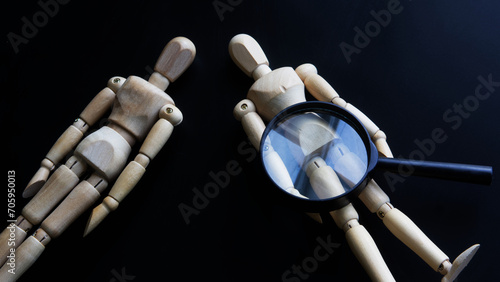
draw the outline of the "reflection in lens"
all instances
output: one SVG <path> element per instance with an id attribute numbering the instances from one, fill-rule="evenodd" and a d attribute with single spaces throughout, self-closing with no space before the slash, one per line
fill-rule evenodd
<path id="1" fill-rule="evenodd" d="M 337 114 L 333 112 L 321 109 L 315 109 L 314 112 L 309 111 L 290 114 L 272 125 L 266 137 L 264 135 L 263 158 L 265 168 L 269 175 L 280 188 L 296 196 L 317 200 L 339 196 L 353 189 L 362 179 L 366 173 L 368 160 L 367 150 L 363 141 L 354 128 Z"/>
<path id="2" fill-rule="evenodd" d="M 300 194 L 300 192 L 295 189 L 293 182 L 289 174 L 285 165 L 280 157 L 269 143 L 269 145 L 266 144 L 264 147 L 264 158 L 266 161 L 266 169 L 274 182 L 281 188 L 287 192 L 291 194 L 296 196 L 306 198 Z"/>

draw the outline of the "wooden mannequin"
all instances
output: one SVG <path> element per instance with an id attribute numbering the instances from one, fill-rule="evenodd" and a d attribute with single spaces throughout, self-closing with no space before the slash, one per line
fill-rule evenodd
<path id="1" fill-rule="evenodd" d="M 266 126 L 264 120 L 269 121 L 282 110 L 297 103 L 305 101 L 304 86 L 318 100 L 333 103 L 348 110 L 360 120 L 364 125 L 381 155 L 393 157 L 386 140 L 386 135 L 362 112 L 341 98 L 328 82 L 318 75 L 315 67 L 310 64 L 304 64 L 295 69 L 288 67 L 271 70 L 265 54 L 257 42 L 250 35 L 238 34 L 229 42 L 229 53 L 234 62 L 244 72 L 255 80 L 248 93 L 247 98 L 238 103 L 234 109 L 234 116 L 240 121 L 252 144 L 259 150 L 261 138 Z M 371 212 L 376 213 L 391 232 L 425 261 L 430 267 L 444 275 L 441 281 L 453 281 L 474 255 L 480 245 L 474 245 L 465 251 L 451 264 L 447 256 L 405 215 L 391 204 L 389 198 L 373 179 L 358 196 Z M 375 243 L 367 231 L 358 221 L 358 214 L 350 203 L 341 209 L 329 212 L 339 228 L 343 229 L 350 247 L 373 281 L 395 281 L 384 261 Z M 342 192 L 337 189 L 341 186 L 336 172 L 321 159 L 316 158 L 303 167 L 310 179 L 314 191 L 332 197 Z M 303 197 L 295 188 L 279 156 L 270 148 L 266 154 L 266 159 L 272 158 L 275 179 L 274 180 L 292 194 Z"/>
<path id="2" fill-rule="evenodd" d="M 99 224 L 109 212 L 116 209 L 118 205 L 134 187 L 143 175 L 147 166 L 168 140 L 175 126 L 182 122 L 182 114 L 175 105 L 173 99 L 164 92 L 170 83 L 176 80 L 191 64 L 196 53 L 194 44 L 188 39 L 183 37 L 176 37 L 167 44 L 155 65 L 154 72 L 148 81 L 132 75 L 127 79 L 116 77 L 110 79 L 106 88 L 99 92 L 71 126 L 60 137 L 42 162 L 41 167 L 30 182 L 23 195 L 34 197 L 24 208 L 15 225 L 16 266 L 15 273 L 9 272 L 9 267 L 6 263 L 0 270 L 0 281 L 15 281 L 34 263 L 51 240 L 58 237 L 70 224 L 99 199 L 100 195 L 110 183 L 117 179 L 107 197 L 93 212 L 85 230 L 86 235 Z M 83 134 L 111 108 L 109 124 L 102 127 L 82 140 Z M 4 261 L 11 247 L 5 248 L 9 233 L 7 229 L 0 236 L 0 256 Z M 132 146 L 138 142 L 143 142 L 137 155 L 125 168 Z M 74 154 L 48 178 L 54 167 L 74 148 Z M 28 231 L 33 227 L 40 224 L 39 228 L 25 240 Z M 86 174 L 91 176 L 83 180 L 79 179 Z"/>

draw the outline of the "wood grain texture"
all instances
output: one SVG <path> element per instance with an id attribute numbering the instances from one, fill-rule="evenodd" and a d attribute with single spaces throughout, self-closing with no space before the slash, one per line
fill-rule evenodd
<path id="1" fill-rule="evenodd" d="M 69 169 L 66 165 L 62 165 L 57 169 L 42 188 L 23 209 L 22 213 L 25 218 L 34 225 L 41 223 L 43 220 L 62 199 L 76 186 L 79 181 L 79 176 Z"/>
<path id="2" fill-rule="evenodd" d="M 75 154 L 81 158 L 95 170 L 109 181 L 116 178 L 126 164 L 126 162 L 131 152 L 131 148 L 128 142 L 117 132 L 109 127 L 104 126 L 85 138 L 78 146 L 75 150 Z"/>
<path id="3" fill-rule="evenodd" d="M 158 120 L 150 131 L 140 149 L 139 152 L 147 156 L 151 159 L 154 159 L 155 157 L 167 142 L 173 131 L 174 127 L 170 122 L 164 119 Z"/>
<path id="4" fill-rule="evenodd" d="M 365 188 L 359 195 L 359 198 L 370 211 L 370 212 L 374 213 L 378 211 L 380 207 L 386 203 L 390 202 L 390 198 L 388 196 L 373 179 L 370 180 Z"/>
<path id="5" fill-rule="evenodd" d="M 258 67 L 262 65 L 269 66 L 269 63 L 265 54 L 260 46 L 255 39 L 250 36 L 246 34 L 238 34 L 232 38 L 229 44 L 229 53 L 234 63 L 247 75 L 251 77 L 253 73 Z M 264 68 L 265 70 L 259 71 L 259 77 L 266 73 L 269 68 Z"/>
<path id="6" fill-rule="evenodd" d="M 361 225 L 357 225 L 347 231 L 346 236 L 347 241 L 352 251 L 367 273 L 370 277 L 372 281 L 386 282 L 395 281 L 395 280 L 387 266 L 374 241 L 365 228 Z"/>
<path id="7" fill-rule="evenodd" d="M 442 252 L 415 224 L 415 223 L 399 210 L 394 208 L 386 212 L 383 221 L 387 228 L 399 239 L 419 256 L 433 269 L 437 272 L 439 267 L 444 261 L 449 259 L 447 255 Z"/>
<path id="8" fill-rule="evenodd" d="M 132 160 L 123 171 L 119 178 L 117 179 L 110 192 L 109 191 L 109 196 L 113 197 L 116 201 L 121 202 L 131 191 L 136 185 L 144 174 L 146 169 L 136 162 Z"/>
<path id="9" fill-rule="evenodd" d="M 26 198 L 31 197 L 37 193 L 43 186 L 48 178 L 51 172 L 55 167 L 55 164 L 51 161 L 49 159 L 45 158 L 41 163 L 41 167 L 39 169 L 31 179 L 23 192 L 23 197 Z"/>
<path id="10" fill-rule="evenodd" d="M 158 118 L 158 114 L 161 108 L 167 104 L 175 104 L 172 98 L 160 89 L 140 77 L 134 76 L 130 76 L 119 90 L 109 118 L 110 121 L 120 126 L 134 136 L 135 140 L 142 141 Z"/>
<path id="11" fill-rule="evenodd" d="M 53 239 L 57 238 L 84 212 L 100 197 L 100 193 L 87 181 L 83 181 L 78 184 L 58 206 L 41 224 L 41 228 Z"/>
<path id="12" fill-rule="evenodd" d="M 8 272 L 10 268 L 9 265 L 5 264 L 0 269 L 0 281 L 5 282 L 12 282 L 17 281 L 18 278 L 21 277 L 24 272 L 29 269 L 34 262 L 35 262 L 45 249 L 45 246 L 38 241 L 35 237 L 29 236 L 16 250 L 16 266 L 14 274 Z"/>
<path id="13" fill-rule="evenodd" d="M 27 236 L 27 232 L 16 225 L 16 224 L 12 223 L 5 229 L 0 234 L 0 242 L 6 242 L 4 243 L 0 244 L 0 265 L 2 265 L 8 260 L 7 256 L 11 253 L 11 249 L 14 249 L 22 243 Z M 7 243 L 7 242 L 14 242 L 14 246 Z M 14 239 L 14 241 L 9 241 L 10 237 Z"/>
<path id="14" fill-rule="evenodd" d="M 80 118 L 82 119 L 90 126 L 94 125 L 98 120 L 104 116 L 104 115 L 110 108 L 113 104 L 116 96 L 115 92 L 110 88 L 106 87 L 97 94 L 80 114 Z M 117 82 L 110 82 L 115 84 Z"/>
<path id="15" fill-rule="evenodd" d="M 269 121 L 278 113 L 282 110 L 288 107 L 301 102 L 306 102 L 305 98 L 304 85 L 294 70 L 290 67 L 284 67 L 275 70 L 257 80 L 251 87 L 246 97 L 254 102 L 258 113 L 261 115 L 264 120 Z"/>
<path id="16" fill-rule="evenodd" d="M 56 142 L 47 154 L 46 158 L 50 160 L 52 163 L 57 164 L 77 145 L 82 138 L 84 133 L 75 126 L 71 125 L 61 136 Z"/>
<path id="17" fill-rule="evenodd" d="M 192 63 L 196 54 L 196 49 L 194 44 L 188 39 L 184 37 L 177 37 L 173 39 L 166 45 L 158 59 L 154 68 L 155 71 L 161 74 L 167 78 L 170 82 L 174 82 Z"/>
<path id="18" fill-rule="evenodd" d="M 252 144 L 256 150 L 260 150 L 260 144 L 263 133 L 266 127 L 261 117 L 255 112 L 256 108 L 253 102 L 248 99 L 244 99 L 237 104 L 233 109 L 233 113 L 236 119 L 242 122 L 243 129 L 246 133 Z"/>

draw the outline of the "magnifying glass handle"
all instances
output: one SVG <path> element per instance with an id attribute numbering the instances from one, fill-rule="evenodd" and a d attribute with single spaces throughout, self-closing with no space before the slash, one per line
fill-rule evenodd
<path id="1" fill-rule="evenodd" d="M 439 162 L 423 161 L 387 158 L 379 158 L 376 167 L 377 170 L 383 170 L 396 173 L 434 178 L 448 180 L 485 185 L 491 185 L 493 174 L 491 166 L 485 166 Z"/>

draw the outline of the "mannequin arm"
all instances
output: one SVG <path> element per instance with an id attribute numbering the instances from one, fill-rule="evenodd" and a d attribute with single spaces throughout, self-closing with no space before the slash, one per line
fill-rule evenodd
<path id="1" fill-rule="evenodd" d="M 392 153 L 387 143 L 385 133 L 378 128 L 365 114 L 352 105 L 343 100 L 327 81 L 317 74 L 317 68 L 311 64 L 304 64 L 296 68 L 296 72 L 303 81 L 308 91 L 318 100 L 323 101 L 330 102 L 346 109 L 359 119 L 367 130 L 380 153 L 387 157 L 393 157 Z"/>
<path id="2" fill-rule="evenodd" d="M 266 127 L 261 117 L 257 114 L 255 105 L 252 101 L 248 99 L 244 99 L 237 104 L 234 109 L 233 113 L 236 119 L 241 122 L 244 130 L 252 144 L 258 152 L 260 146 L 261 138 Z"/>
<path id="3" fill-rule="evenodd" d="M 249 139 L 258 152 L 260 148 L 260 144 L 263 133 L 266 127 L 261 117 L 256 112 L 255 104 L 250 99 L 244 99 L 236 105 L 233 112 L 236 119 L 240 121 Z M 264 156 L 272 167 L 272 173 L 275 177 L 274 181 L 280 184 L 280 187 L 284 188 L 287 192 L 299 197 L 304 197 L 299 191 L 295 189 L 294 185 L 285 166 L 279 155 L 275 152 L 273 148 L 269 146 L 269 149 Z M 317 222 L 322 223 L 322 219 L 318 213 L 305 213 Z"/>
<path id="4" fill-rule="evenodd" d="M 98 93 L 94 98 L 87 106 L 75 121 L 59 138 L 49 151 L 46 156 L 42 161 L 40 169 L 36 173 L 28 184 L 23 193 L 23 197 L 30 197 L 36 194 L 46 182 L 50 173 L 59 162 L 72 150 L 73 150 L 83 137 L 85 132 L 106 113 L 113 103 L 115 98 L 115 93 L 117 90 L 126 79 L 115 77 L 108 81 L 108 86 Z"/>

